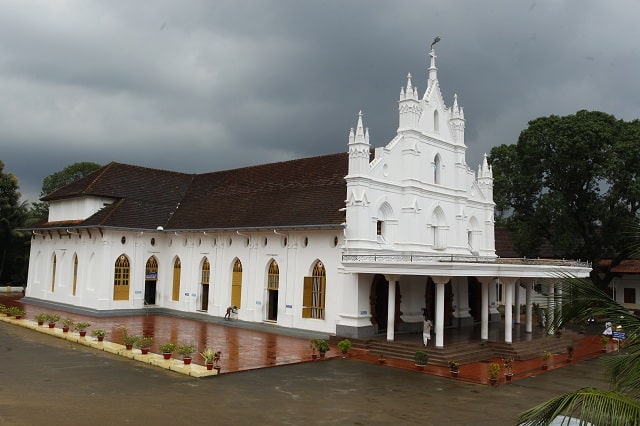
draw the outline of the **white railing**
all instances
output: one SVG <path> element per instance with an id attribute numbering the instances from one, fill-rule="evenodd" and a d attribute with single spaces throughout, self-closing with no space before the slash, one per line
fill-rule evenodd
<path id="1" fill-rule="evenodd" d="M 430 264 L 443 262 L 456 263 L 489 263 L 512 264 L 535 265 L 571 266 L 576 267 L 591 267 L 591 263 L 573 260 L 559 259 L 540 259 L 518 258 L 499 258 L 484 256 L 439 255 L 394 254 L 342 254 L 342 263 L 395 263 Z"/>

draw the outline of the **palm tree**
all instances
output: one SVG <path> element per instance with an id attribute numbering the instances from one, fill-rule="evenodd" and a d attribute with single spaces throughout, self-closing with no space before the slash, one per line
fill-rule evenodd
<path id="1" fill-rule="evenodd" d="M 601 317 L 610 319 L 615 326 L 620 325 L 627 335 L 620 352 L 600 359 L 607 364 L 606 372 L 610 379 L 610 389 L 583 388 L 571 393 L 554 398 L 528 410 L 521 414 L 518 424 L 529 426 L 547 425 L 558 416 L 576 417 L 582 420 L 580 424 L 621 426 L 640 425 L 640 318 L 636 315 L 632 314 L 589 281 L 568 276 L 559 276 L 561 293 L 551 301 L 550 308 L 554 310 L 553 320 L 547 326 L 556 329 L 571 321 L 583 322 L 592 317 Z"/>

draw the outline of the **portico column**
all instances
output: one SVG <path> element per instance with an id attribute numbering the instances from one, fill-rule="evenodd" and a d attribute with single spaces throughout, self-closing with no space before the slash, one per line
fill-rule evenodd
<path id="1" fill-rule="evenodd" d="M 554 320 L 555 314 L 555 281 L 551 281 L 549 284 L 548 308 L 547 310 L 548 312 L 547 324 L 548 326 L 548 334 L 555 334 L 555 327 L 552 326 Z"/>
<path id="2" fill-rule="evenodd" d="M 532 333 L 532 297 L 533 283 L 533 279 L 525 279 L 526 293 L 525 303 L 526 305 L 525 315 L 526 333 Z"/>
<path id="3" fill-rule="evenodd" d="M 518 280 L 514 283 L 514 307 L 515 305 L 514 314 L 514 322 L 515 324 L 519 324 L 521 323 L 520 312 L 521 298 L 520 291 L 520 284 Z"/>
<path id="4" fill-rule="evenodd" d="M 512 343 L 513 319 L 513 298 L 514 286 L 517 278 L 513 277 L 501 277 L 500 280 L 505 287 L 505 331 L 504 338 L 506 343 Z"/>
<path id="5" fill-rule="evenodd" d="M 399 278 L 397 275 L 384 276 L 389 283 L 388 298 L 388 303 L 387 334 L 387 341 L 390 342 L 394 341 L 395 317 L 395 311 L 396 289 L 397 282 Z"/>
<path id="6" fill-rule="evenodd" d="M 435 327 L 436 347 L 444 347 L 444 306 L 445 284 L 450 281 L 450 277 L 432 276 L 433 281 L 436 285 L 436 298 Z"/>
<path id="7" fill-rule="evenodd" d="M 481 284 L 481 340 L 488 340 L 489 301 L 489 285 L 494 279 L 490 277 L 476 277 Z"/>

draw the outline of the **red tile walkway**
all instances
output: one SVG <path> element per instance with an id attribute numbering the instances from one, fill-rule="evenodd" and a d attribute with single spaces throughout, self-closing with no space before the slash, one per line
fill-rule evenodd
<path id="1" fill-rule="evenodd" d="M 21 295 L 11 294 L 0 294 L 0 304 L 19 306 L 25 310 L 27 319 L 32 319 L 38 313 L 57 313 L 62 317 L 91 323 L 87 336 L 94 329 L 102 328 L 108 332 L 105 340 L 122 343 L 122 331 L 125 326 L 130 334 L 152 336 L 155 342 L 150 351 L 159 353 L 158 345 L 168 342 L 192 344 L 199 350 L 209 346 L 222 351 L 222 373 L 234 372 L 311 361 L 309 339 L 237 327 L 232 324 L 204 322 L 192 319 L 157 314 L 110 317 L 96 317 L 76 314 L 21 302 Z M 603 355 L 599 336 L 586 336 L 574 344 L 574 363 Z M 488 383 L 487 362 L 478 362 L 461 366 L 459 376 L 454 379 L 475 383 Z M 526 361 L 513 361 L 513 381 L 543 373 L 541 357 Z M 370 355 L 364 350 L 353 349 L 348 357 L 365 362 L 378 363 L 377 356 Z M 418 372 L 412 362 L 388 358 L 384 365 Z M 427 365 L 422 373 L 446 377 L 452 377 L 448 368 Z M 571 365 L 566 359 L 566 354 L 553 354 L 549 369 L 559 368 Z M 326 357 L 333 358 L 341 356 L 337 348 L 333 347 Z M 203 364 L 202 358 L 194 355 L 194 363 Z M 497 384 L 504 384 L 507 380 L 502 376 Z M 496 358 L 490 361 L 502 364 L 503 360 Z"/>

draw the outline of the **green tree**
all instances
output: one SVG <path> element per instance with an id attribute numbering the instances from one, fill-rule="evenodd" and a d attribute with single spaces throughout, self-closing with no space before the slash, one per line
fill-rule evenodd
<path id="1" fill-rule="evenodd" d="M 77 162 L 67 167 L 44 178 L 40 197 L 51 194 L 57 190 L 72 183 L 102 167 L 100 164 L 89 162 Z M 48 215 L 49 207 L 49 203 L 45 202 L 34 202 L 31 207 L 30 214 L 32 221 L 44 220 Z"/>
<path id="2" fill-rule="evenodd" d="M 28 237 L 17 229 L 24 224 L 26 213 L 26 203 L 21 203 L 20 200 L 21 195 L 18 191 L 18 180 L 12 173 L 3 173 L 4 167 L 4 163 L 0 160 L 0 283 L 26 283 L 26 244 Z"/>
<path id="3" fill-rule="evenodd" d="M 592 261 L 596 266 L 601 258 L 608 257 L 614 259 L 610 268 L 628 256 L 629 234 L 625 231 L 636 217 L 640 207 L 640 125 L 639 121 L 625 122 L 605 113 L 582 110 L 573 115 L 543 117 L 530 121 L 528 128 L 521 132 L 517 144 L 498 146 L 492 149 L 490 159 L 494 174 L 494 200 L 496 204 L 497 223 L 506 225 L 510 229 L 515 246 L 522 256 L 538 257 L 543 243 L 548 242 L 556 255 Z M 595 267 L 590 277 L 601 288 L 606 288 L 614 275 L 608 270 L 601 276 Z"/>

